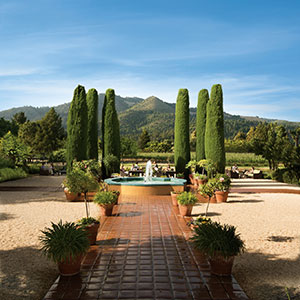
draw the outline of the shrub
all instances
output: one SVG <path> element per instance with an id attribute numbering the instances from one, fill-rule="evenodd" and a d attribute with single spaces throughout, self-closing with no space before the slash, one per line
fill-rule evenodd
<path id="1" fill-rule="evenodd" d="M 197 198 L 193 193 L 189 192 L 184 192 L 182 193 L 177 196 L 177 200 L 180 205 L 193 205 L 197 202 Z"/>
<path id="2" fill-rule="evenodd" d="M 106 172 L 106 176 L 109 177 L 111 177 L 111 174 L 115 172 L 120 172 L 120 162 L 118 158 L 112 154 L 109 154 L 104 157 L 103 162 Z"/>
<path id="3" fill-rule="evenodd" d="M 299 180 L 298 180 L 296 172 L 295 172 L 291 170 L 288 170 L 283 173 L 282 178 L 284 183 L 294 184 L 298 184 Z"/>
<path id="4" fill-rule="evenodd" d="M 95 223 L 97 224 L 101 223 L 99 221 L 92 217 L 85 217 L 83 218 L 78 221 L 77 221 L 76 225 L 77 225 L 84 228 L 85 227 L 87 226 Z"/>
<path id="5" fill-rule="evenodd" d="M 66 149 L 58 149 L 60 150 L 53 151 L 50 156 L 49 159 L 50 162 L 66 162 Z"/>
<path id="6" fill-rule="evenodd" d="M 27 177 L 27 174 L 23 169 L 19 168 L 15 169 L 7 168 L 2 168 L 4 169 L 0 169 L 0 182 L 1 182 L 18 179 L 25 178 Z"/>
<path id="7" fill-rule="evenodd" d="M 93 202 L 100 205 L 113 204 L 117 202 L 118 196 L 116 193 L 109 191 L 104 191 L 96 193 L 95 198 L 94 196 Z"/>
<path id="8" fill-rule="evenodd" d="M 5 157 L 0 154 L 0 169 L 5 168 L 14 168 L 14 162 L 10 159 Z"/>

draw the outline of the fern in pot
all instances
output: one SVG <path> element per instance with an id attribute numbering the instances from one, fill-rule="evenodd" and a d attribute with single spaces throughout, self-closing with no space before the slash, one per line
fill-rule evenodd
<path id="1" fill-rule="evenodd" d="M 60 274 L 64 276 L 71 276 L 79 273 L 82 260 L 89 248 L 89 242 L 88 237 L 86 232 L 83 228 L 79 227 L 74 223 L 66 222 L 63 224 L 61 220 L 57 224 L 53 223 L 51 227 L 45 228 L 42 232 L 40 239 L 42 246 L 41 250 L 46 256 L 48 258 L 56 263 L 57 263 Z"/>
<path id="2" fill-rule="evenodd" d="M 208 257 L 211 268 L 212 273 L 220 276 L 224 276 L 231 275 L 234 257 L 242 253 L 245 249 L 244 243 L 236 231 L 236 227 L 226 224 L 221 224 L 217 222 L 201 222 L 194 227 L 194 234 L 191 239 L 196 249 L 200 251 Z"/>

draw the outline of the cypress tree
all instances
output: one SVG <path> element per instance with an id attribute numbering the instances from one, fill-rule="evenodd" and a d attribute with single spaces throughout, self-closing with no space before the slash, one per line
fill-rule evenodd
<path id="1" fill-rule="evenodd" d="M 118 116 L 115 107 L 115 93 L 113 89 L 108 89 L 105 96 L 102 113 L 102 131 L 103 145 L 103 149 L 102 153 L 103 159 L 109 155 L 114 155 L 120 162 L 120 132 Z M 119 165 L 115 167 L 114 172 L 119 172 Z"/>
<path id="2" fill-rule="evenodd" d="M 78 161 L 87 159 L 87 108 L 85 88 L 82 86 L 78 85 L 74 92 L 73 100 L 72 100 L 68 115 L 67 126 L 67 164 L 69 170 L 74 159 Z"/>
<path id="3" fill-rule="evenodd" d="M 198 97 L 197 111 L 196 122 L 196 160 L 198 161 L 204 159 L 205 159 L 205 139 L 206 117 L 206 109 L 207 103 L 209 99 L 209 94 L 207 89 L 203 89 L 199 92 Z"/>
<path id="4" fill-rule="evenodd" d="M 190 154 L 189 131 L 189 97 L 187 89 L 179 89 L 176 105 L 175 119 L 174 140 L 174 156 L 176 171 L 178 173 L 185 173 L 185 176 L 187 176 L 187 171 L 185 166 L 190 160 Z"/>
<path id="5" fill-rule="evenodd" d="M 211 160 L 215 163 L 217 168 L 217 172 L 221 173 L 225 173 L 225 158 L 224 135 L 224 126 L 223 103 L 222 85 L 217 84 L 212 86 L 210 99 L 207 104 L 207 115 L 205 137 L 205 150 L 206 158 Z"/>
<path id="6" fill-rule="evenodd" d="M 88 120 L 87 129 L 87 158 L 90 159 L 94 159 L 98 160 L 98 93 L 96 89 L 90 89 L 87 94 L 87 98 L 86 96 L 87 102 Z"/>

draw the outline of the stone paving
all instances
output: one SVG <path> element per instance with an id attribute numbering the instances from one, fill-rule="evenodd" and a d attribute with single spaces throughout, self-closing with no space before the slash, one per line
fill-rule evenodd
<path id="1" fill-rule="evenodd" d="M 91 247 L 83 262 L 80 274 L 72 277 L 63 277 L 59 276 L 44 298 L 48 300 L 62 299 L 66 300 L 85 299 L 141 299 L 146 300 L 185 299 L 221 300 L 230 299 L 249 299 L 233 277 L 219 277 L 210 274 L 209 266 L 206 260 L 200 253 L 193 249 L 188 240 L 191 235 L 191 231 L 182 217 L 178 216 L 178 209 L 171 206 L 171 200 L 169 196 L 142 197 L 130 197 L 122 198 L 119 205 L 115 206 L 113 217 L 101 217 L 101 227 L 98 234 L 97 245 Z"/>

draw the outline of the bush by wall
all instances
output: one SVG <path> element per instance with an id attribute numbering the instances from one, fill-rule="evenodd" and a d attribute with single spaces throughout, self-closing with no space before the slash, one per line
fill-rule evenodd
<path id="1" fill-rule="evenodd" d="M 27 174 L 23 169 L 19 168 L 15 169 L 7 168 L 2 168 L 4 169 L 0 169 L 0 182 L 2 182 L 12 180 L 19 179 L 27 177 Z"/>

